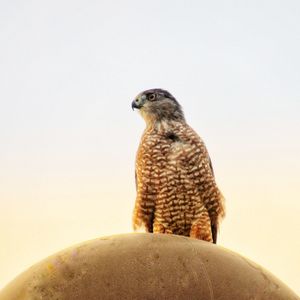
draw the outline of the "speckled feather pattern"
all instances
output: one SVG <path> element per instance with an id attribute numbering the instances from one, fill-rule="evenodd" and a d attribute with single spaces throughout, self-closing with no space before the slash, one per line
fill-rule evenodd
<path id="1" fill-rule="evenodd" d="M 135 229 L 143 225 L 147 232 L 170 233 L 188 236 L 212 242 L 213 238 L 213 229 L 217 230 L 220 219 L 224 216 L 224 210 L 223 197 L 216 184 L 208 153 L 204 143 L 194 130 L 183 120 L 170 120 L 166 122 L 162 121 L 146 128 L 141 140 L 136 159 L 136 172 L 137 194 L 133 216 L 133 225 Z"/>

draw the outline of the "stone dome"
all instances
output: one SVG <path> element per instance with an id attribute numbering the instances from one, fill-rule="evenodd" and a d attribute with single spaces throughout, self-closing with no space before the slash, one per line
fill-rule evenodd
<path id="1" fill-rule="evenodd" d="M 0 300 L 81 300 L 116 299 L 168 299 L 233 300 L 254 299 L 279 300 L 300 299 L 288 287 L 263 268 L 238 254 L 210 243 L 180 236 L 144 233 L 133 233 L 100 238 L 76 245 L 49 257 L 28 269 L 9 284 L 0 293 Z"/>

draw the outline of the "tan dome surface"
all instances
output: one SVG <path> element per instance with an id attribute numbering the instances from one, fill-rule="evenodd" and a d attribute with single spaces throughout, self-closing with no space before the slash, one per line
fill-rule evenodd
<path id="1" fill-rule="evenodd" d="M 223 299 L 230 300 L 257 299 L 278 300 L 300 299 L 288 287 L 260 266 L 239 255 L 224 248 L 209 243 L 180 236 L 156 234 L 141 234 L 137 233 L 112 236 L 85 242 L 62 251 L 34 265 L 15 279 L 0 292 L 0 300 L 67 300 L 126 299 L 180 299 L 219 300 Z"/>

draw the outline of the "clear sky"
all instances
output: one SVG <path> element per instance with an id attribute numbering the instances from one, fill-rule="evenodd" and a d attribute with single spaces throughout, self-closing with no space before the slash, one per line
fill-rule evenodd
<path id="1" fill-rule="evenodd" d="M 218 184 L 226 198 L 227 216 L 221 227 L 219 244 L 244 255 L 268 269 L 300 294 L 300 287 L 300 84 L 300 2 L 296 0 L 222 1 L 133 0 L 129 1 L 37 1 L 4 1 L 0 2 L 0 238 L 0 287 L 5 284 L 30 265 L 51 254 L 75 243 L 105 235 L 131 232 L 131 214 L 135 198 L 134 169 L 135 154 L 144 125 L 142 118 L 130 107 L 133 97 L 144 89 L 159 87 L 169 90 L 183 106 L 187 120 L 205 141 L 212 159 Z"/>

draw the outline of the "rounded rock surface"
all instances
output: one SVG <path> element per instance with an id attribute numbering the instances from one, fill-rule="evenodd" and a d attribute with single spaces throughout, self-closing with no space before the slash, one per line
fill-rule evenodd
<path id="1" fill-rule="evenodd" d="M 288 287 L 263 268 L 238 254 L 210 243 L 175 235 L 149 234 L 127 234 L 101 238 L 76 245 L 49 257 L 28 269 L 9 284 L 0 293 L 0 300 L 79 300 L 118 299 L 173 299 L 234 300 L 253 299 L 292 300 L 300 299 Z"/>

